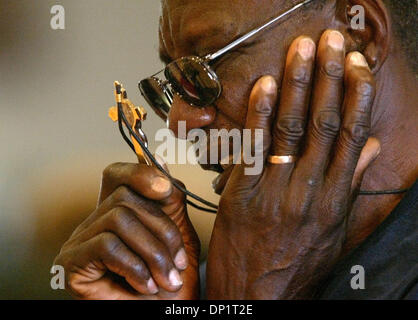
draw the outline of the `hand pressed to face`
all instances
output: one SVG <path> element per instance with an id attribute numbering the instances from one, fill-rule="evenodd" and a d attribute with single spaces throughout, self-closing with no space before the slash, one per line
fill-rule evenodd
<path id="1" fill-rule="evenodd" d="M 200 246 L 199 241 L 187 215 L 184 195 L 178 190 L 173 188 L 170 183 L 156 168 L 138 164 L 120 163 L 112 165 L 105 169 L 97 208 L 76 230 L 63 247 L 55 262 L 64 267 L 66 273 L 67 289 L 76 297 L 86 299 L 193 299 L 198 297 L 198 262 Z"/>
<path id="2" fill-rule="evenodd" d="M 379 153 L 379 142 L 369 136 L 371 110 L 375 93 L 374 79 L 365 59 L 359 52 L 353 52 L 345 56 L 344 37 L 337 31 L 327 31 L 322 36 L 318 47 L 315 67 L 315 43 L 307 37 L 300 37 L 294 41 L 289 50 L 280 95 L 277 100 L 277 85 L 272 77 L 263 77 L 256 84 L 250 97 L 246 129 L 264 129 L 264 153 L 275 155 L 298 155 L 298 160 L 293 164 L 274 165 L 266 162 L 263 173 L 258 176 L 246 176 L 244 165 L 235 166 L 223 193 L 210 247 L 207 274 L 208 298 L 247 298 L 268 299 L 310 297 L 314 294 L 315 288 L 327 273 L 340 255 L 345 236 L 346 222 L 364 171 Z"/>

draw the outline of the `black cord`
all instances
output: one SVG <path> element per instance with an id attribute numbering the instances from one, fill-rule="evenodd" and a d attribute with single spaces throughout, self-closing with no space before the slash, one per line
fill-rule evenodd
<path id="1" fill-rule="evenodd" d="M 125 141 L 127 143 L 134 153 L 136 153 L 135 148 L 131 141 L 130 140 L 126 135 L 123 129 L 123 125 L 121 121 L 118 121 L 119 129 L 123 138 Z M 119 108 L 118 106 L 118 120 L 120 116 Z"/>
<path id="2" fill-rule="evenodd" d="M 397 194 L 401 194 L 405 193 L 409 191 L 409 188 L 405 188 L 405 189 L 384 190 L 385 191 L 365 191 L 361 190 L 359 193 L 359 195 L 367 196 L 382 195 Z"/>
<path id="3" fill-rule="evenodd" d="M 204 211 L 210 213 L 212 213 L 216 214 L 217 212 L 217 210 L 216 210 L 205 208 L 187 199 L 186 201 L 187 203 L 188 204 L 193 207 L 199 210 Z"/>

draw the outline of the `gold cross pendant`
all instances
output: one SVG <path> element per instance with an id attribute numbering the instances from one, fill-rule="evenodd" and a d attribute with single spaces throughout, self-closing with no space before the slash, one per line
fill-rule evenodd
<path id="1" fill-rule="evenodd" d="M 142 129 L 142 121 L 146 120 L 147 112 L 143 107 L 136 106 L 128 99 L 126 90 L 123 88 L 122 84 L 115 80 L 115 97 L 117 105 L 110 108 L 109 111 L 109 116 L 113 122 L 118 122 L 118 108 L 117 106 L 120 102 L 122 105 L 122 110 L 128 122 L 130 127 L 139 137 L 146 147 L 148 147 L 148 143 L 147 138 L 145 134 Z M 132 134 L 131 136 L 131 141 L 134 146 L 139 162 L 148 165 L 152 165 L 152 162 L 146 154 L 139 143 Z M 121 91 L 118 95 L 117 91 Z M 117 90 L 119 86 L 120 90 Z"/>

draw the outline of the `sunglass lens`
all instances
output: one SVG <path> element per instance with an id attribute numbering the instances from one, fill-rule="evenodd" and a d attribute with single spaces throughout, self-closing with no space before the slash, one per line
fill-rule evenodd
<path id="1" fill-rule="evenodd" d="M 149 104 L 157 114 L 159 116 L 164 120 L 167 120 L 168 116 L 171 106 L 171 102 L 169 97 L 171 93 L 163 88 L 160 84 L 158 80 L 154 78 L 147 78 L 149 79 L 142 80 L 139 84 L 139 89 L 144 98 L 146 99 Z"/>
<path id="2" fill-rule="evenodd" d="M 203 107 L 212 104 L 219 96 L 221 92 L 221 86 L 216 76 L 203 62 L 201 58 L 197 57 L 185 57 L 170 63 L 165 70 L 165 75 L 174 90 L 180 94 L 186 101 L 191 103 L 196 106 Z"/>

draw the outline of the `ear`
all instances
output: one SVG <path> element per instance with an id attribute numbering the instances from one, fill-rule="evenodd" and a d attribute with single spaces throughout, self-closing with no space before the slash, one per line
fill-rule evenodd
<path id="1" fill-rule="evenodd" d="M 382 0 L 337 0 L 337 11 L 336 22 L 340 31 L 342 31 L 346 39 L 347 51 L 359 51 L 363 53 L 366 58 L 373 73 L 377 73 L 385 61 L 387 57 L 392 41 L 391 22 L 388 10 Z M 364 13 L 364 22 L 362 20 Z"/>

